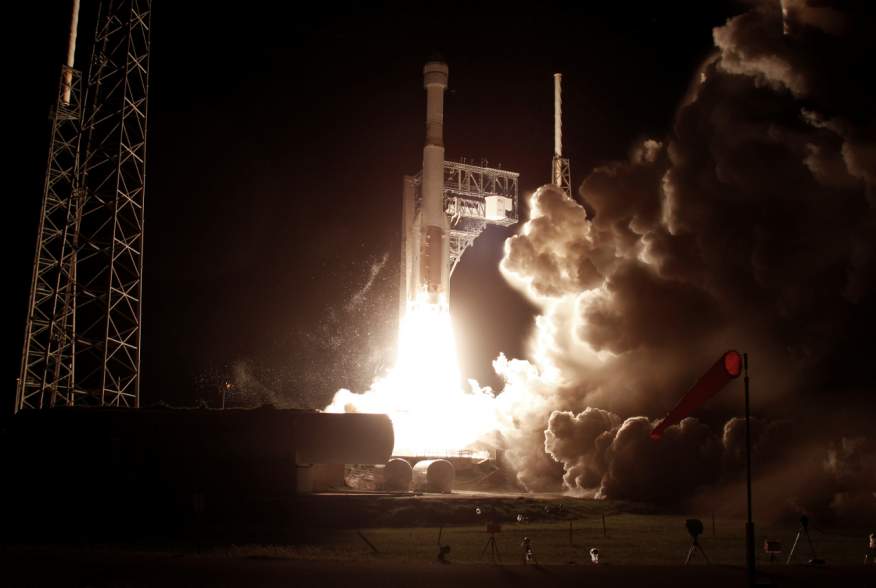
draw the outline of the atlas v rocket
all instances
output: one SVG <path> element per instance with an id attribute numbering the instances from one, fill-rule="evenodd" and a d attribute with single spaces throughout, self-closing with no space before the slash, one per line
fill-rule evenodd
<path id="1" fill-rule="evenodd" d="M 443 101 L 448 79 L 448 67 L 444 62 L 431 61 L 424 66 L 424 84 L 427 94 L 426 140 L 423 151 L 422 202 L 422 223 L 419 268 L 419 284 L 421 291 L 426 294 L 426 302 L 434 304 L 446 304 L 449 296 L 449 269 L 446 261 L 449 257 L 448 220 L 445 214 L 443 198 L 444 188 Z"/>
<path id="2" fill-rule="evenodd" d="M 448 82 L 448 65 L 441 61 L 434 60 L 425 64 L 423 71 L 427 99 L 426 118 L 426 132 L 421 174 L 404 177 L 401 252 L 400 293 L 400 317 L 413 307 L 448 310 L 450 277 L 465 251 L 489 225 L 508 227 L 518 222 L 518 173 L 496 166 L 476 165 L 466 160 L 446 162 L 443 135 L 443 101 Z M 571 197 L 569 160 L 562 155 L 561 121 L 561 74 L 554 74 L 555 103 L 555 146 L 552 167 L 552 183 Z"/>
<path id="3" fill-rule="evenodd" d="M 404 180 L 402 261 L 403 265 L 402 279 L 403 304 L 429 304 L 447 308 L 449 301 L 449 225 L 444 206 L 444 169 L 443 110 L 444 94 L 448 80 L 448 65 L 439 61 L 429 61 L 424 67 L 424 86 L 427 92 L 426 139 L 423 151 L 422 174 L 419 193 L 420 201 L 416 202 L 416 179 L 407 175 Z"/>
<path id="4" fill-rule="evenodd" d="M 404 177 L 401 252 L 400 317 L 412 307 L 423 306 L 433 309 L 449 310 L 449 292 L 450 276 L 464 252 L 489 225 L 510 226 L 517 222 L 518 173 L 497 167 L 478 166 L 466 161 L 446 161 L 443 137 L 443 100 L 448 81 L 448 66 L 440 61 L 430 61 L 423 67 L 424 85 L 427 94 L 426 131 L 421 174 Z"/>

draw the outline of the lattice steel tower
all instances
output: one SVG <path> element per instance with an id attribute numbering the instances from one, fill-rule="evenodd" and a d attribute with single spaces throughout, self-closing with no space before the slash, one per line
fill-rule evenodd
<path id="1" fill-rule="evenodd" d="M 60 87 L 53 115 L 52 134 L 33 272 L 20 377 L 17 385 L 16 410 L 70 405 L 139 407 L 139 382 L 144 201 L 151 0 L 106 0 L 98 8 L 96 29 L 84 95 L 80 72 L 73 67 L 80 0 L 74 0 L 67 64 L 62 67 Z"/>
<path id="2" fill-rule="evenodd" d="M 554 107 L 554 153 L 552 163 L 552 174 L 551 183 L 560 188 L 565 192 L 567 196 L 572 197 L 570 167 L 569 159 L 562 156 L 562 121 L 561 98 L 561 84 L 562 74 L 554 73 Z"/>

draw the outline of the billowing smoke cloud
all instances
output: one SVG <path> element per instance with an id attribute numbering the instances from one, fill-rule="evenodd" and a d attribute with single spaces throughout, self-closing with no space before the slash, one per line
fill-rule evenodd
<path id="1" fill-rule="evenodd" d="M 497 370 L 509 383 L 497 400 L 505 415 L 503 433 L 509 443 L 509 457 L 523 483 L 533 488 L 558 484 L 550 462 L 561 463 L 565 487 L 581 494 L 664 501 L 697 493 L 710 484 L 732 480 L 739 469 L 739 420 L 728 421 L 722 437 L 700 421 L 685 420 L 658 444 L 648 439 L 649 418 L 666 412 L 698 375 L 729 347 L 747 351 L 752 359 L 753 411 L 774 420 L 795 406 L 796 428 L 807 429 L 819 442 L 808 448 L 782 440 L 782 426 L 757 423 L 763 463 L 813 463 L 810 480 L 818 478 L 835 507 L 861 500 L 875 506 L 873 476 L 848 474 L 849 463 L 863 471 L 860 449 L 873 442 L 852 433 L 818 425 L 818 410 L 832 403 L 856 403 L 872 415 L 872 403 L 861 403 L 861 390 L 872 389 L 872 378 L 851 355 L 862 334 L 873 328 L 874 282 L 876 278 L 876 129 L 873 91 L 864 85 L 872 41 L 867 17 L 852 10 L 789 0 L 784 21 L 778 2 L 762 2 L 714 30 L 716 53 L 703 63 L 678 111 L 668 138 L 644 140 L 633 148 L 628 160 L 597 167 L 580 186 L 581 205 L 549 185 L 531 196 L 531 216 L 519 234 L 506 241 L 502 273 L 541 309 L 531 341 L 531 363 L 497 360 Z M 741 413 L 740 386 L 710 402 L 711 420 Z M 775 466 L 770 476 L 791 475 Z"/>
<path id="2" fill-rule="evenodd" d="M 597 409 L 588 408 L 577 415 L 564 411 L 556 411 L 551 415 L 545 435 L 545 448 L 553 458 L 564 464 L 566 473 L 564 479 L 565 486 L 579 495 L 637 500 L 645 499 L 663 503 L 670 503 L 717 479 L 721 461 L 721 444 L 709 428 L 693 418 L 688 418 L 670 429 L 659 444 L 649 438 L 653 424 L 645 417 L 631 417 L 622 422 L 617 415 Z"/>
<path id="3" fill-rule="evenodd" d="M 721 436 L 693 417 L 669 428 L 660 443 L 653 442 L 648 435 L 655 424 L 644 417 L 632 417 L 625 420 L 610 412 L 589 407 L 577 415 L 569 411 L 553 411 L 545 435 L 545 451 L 564 467 L 563 485 L 574 495 L 597 498 L 608 497 L 680 506 L 695 496 L 693 503 L 700 512 L 718 511 L 726 515 L 745 516 L 744 506 L 745 430 L 744 419 L 733 418 L 726 422 Z M 755 479 L 756 511 L 760 517 L 777 518 L 790 511 L 813 514 L 820 517 L 873 515 L 876 497 L 876 442 L 866 437 L 840 437 L 827 443 L 810 438 L 790 420 L 772 421 L 752 419 L 752 448 Z"/>
<path id="4" fill-rule="evenodd" d="M 813 431 L 797 420 L 775 421 L 768 423 L 755 419 L 752 424 L 755 511 L 761 517 L 778 518 L 785 514 L 801 512 L 816 516 L 822 520 L 837 517 L 872 523 L 876 514 L 876 444 L 872 437 L 837 435 L 830 440 L 824 435 L 812 435 Z M 738 499 L 744 490 L 744 420 L 736 418 L 727 422 L 724 428 L 722 442 L 724 454 L 720 483 L 707 489 L 695 498 L 694 504 L 702 510 L 718 510 L 730 515 L 744 515 L 744 503 Z"/>

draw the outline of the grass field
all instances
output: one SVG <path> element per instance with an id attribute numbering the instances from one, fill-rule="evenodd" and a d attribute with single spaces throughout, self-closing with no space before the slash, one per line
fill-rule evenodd
<path id="1" fill-rule="evenodd" d="M 503 564 L 522 564 L 521 539 L 529 536 L 539 564 L 590 564 L 589 548 L 599 548 L 601 563 L 609 565 L 677 565 L 682 563 L 690 546 L 690 538 L 685 529 L 686 517 L 651 514 L 615 514 L 606 517 L 606 532 L 603 536 L 602 515 L 558 521 L 504 524 L 494 538 Z M 222 547 L 204 550 L 211 555 L 226 554 L 234 557 L 309 559 L 382 559 L 421 562 L 433 561 L 437 557 L 439 532 L 442 544 L 451 546 L 450 559 L 458 563 L 491 561 L 491 552 L 486 547 L 490 537 L 483 524 L 439 527 L 374 528 L 358 530 L 341 530 L 322 535 L 319 539 L 292 546 L 269 546 L 257 545 Z M 744 521 L 716 519 L 714 536 L 710 518 L 704 521 L 706 529 L 699 542 L 712 564 L 744 565 Z M 809 529 L 818 556 L 831 565 L 854 565 L 863 563 L 866 535 L 864 531 L 836 530 L 826 533 Z M 756 528 L 756 545 L 759 566 L 783 565 L 798 529 L 792 526 Z M 776 562 L 770 562 L 762 549 L 764 538 L 782 541 L 784 553 Z M 804 563 L 812 556 L 804 535 L 797 548 L 795 563 Z M 698 552 L 691 563 L 705 565 L 702 556 Z"/>
<path id="2" fill-rule="evenodd" d="M 0 585 L 6 587 L 168 588 L 200 586 L 250 587 L 337 586 L 420 588 L 474 586 L 478 588 L 599 585 L 662 588 L 736 588 L 744 584 L 744 522 L 717 517 L 713 532 L 711 515 L 656 513 L 641 505 L 550 496 L 460 493 L 452 495 L 356 495 L 314 496 L 306 503 L 309 527 L 302 519 L 285 519 L 277 512 L 270 522 L 272 532 L 282 528 L 276 540 L 230 541 L 221 533 L 224 521 L 190 527 L 186 535 L 107 544 L 0 545 Z M 785 557 L 768 563 L 762 549 L 764 538 L 781 541 L 787 555 L 799 527 L 791 523 L 757 527 L 758 580 L 781 588 L 876 587 L 876 566 L 863 566 L 868 528 L 819 528 L 815 523 L 809 528 L 818 556 L 827 562 L 816 570 L 804 565 L 811 556 L 805 537 L 798 547 L 797 565 L 785 566 Z M 681 566 L 691 544 L 684 521 L 698 515 L 706 528 L 699 541 L 713 565 L 707 565 L 698 553 L 690 566 Z M 502 531 L 494 535 L 502 565 L 493 565 L 483 516 L 475 514 L 478 507 L 502 521 Z M 523 566 L 521 539 L 529 536 L 539 566 Z M 436 563 L 439 542 L 451 547 L 448 566 Z M 589 548 L 599 547 L 601 566 L 590 565 Z M 265 519 L 252 522 L 261 528 Z"/>
<path id="3" fill-rule="evenodd" d="M 485 517 L 502 522 L 501 531 L 495 534 L 496 547 L 502 564 L 523 564 L 521 540 L 528 536 L 540 565 L 590 565 L 589 548 L 598 547 L 601 564 L 612 566 L 679 566 L 684 560 L 692 543 L 685 526 L 687 518 L 700 517 L 705 527 L 699 543 L 713 565 L 744 566 L 744 520 L 713 518 L 709 513 L 661 513 L 648 506 L 617 501 L 578 499 L 555 495 L 462 492 L 446 495 L 329 494 L 306 497 L 296 510 L 304 516 L 285 518 L 281 509 L 271 509 L 245 522 L 219 517 L 189 526 L 182 535 L 138 540 L 132 543 L 103 545 L 89 541 L 75 546 L 48 548 L 52 551 L 85 549 L 112 552 L 144 553 L 232 559 L 431 563 L 436 561 L 439 544 L 450 545 L 449 560 L 455 563 L 492 563 Z M 817 555 L 831 566 L 862 566 L 871 522 L 862 522 L 860 527 L 821 528 L 814 520 L 809 530 Z M 783 565 L 800 525 L 795 520 L 771 525 L 756 524 L 756 553 L 760 567 Z M 783 543 L 783 554 L 771 563 L 762 549 L 766 538 Z M 808 542 L 802 536 L 794 561 L 802 565 L 812 557 Z M 706 565 L 702 555 L 697 551 L 692 565 Z"/>

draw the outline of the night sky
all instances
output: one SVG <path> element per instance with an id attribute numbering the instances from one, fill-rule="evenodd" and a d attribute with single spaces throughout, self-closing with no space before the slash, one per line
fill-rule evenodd
<path id="1" fill-rule="evenodd" d="M 229 10 L 209 2 L 153 3 L 147 176 L 141 403 L 193 404 L 200 398 L 216 403 L 215 384 L 242 374 L 296 404 L 324 405 L 339 386 L 363 389 L 392 360 L 397 304 L 401 176 L 417 172 L 421 164 L 425 105 L 421 65 L 437 50 L 451 67 L 445 111 L 446 158 L 482 160 L 520 173 L 521 218 L 526 218 L 524 197 L 548 180 L 552 150 L 552 73 L 564 73 L 564 147 L 572 163 L 573 186 L 601 162 L 626 158 L 633 142 L 646 136 L 665 136 L 696 67 L 712 49 L 712 29 L 746 8 L 738 3 L 616 3 L 584 8 L 575 3 L 488 4 L 454 3 L 411 4 L 330 3 L 306 11 L 289 3 L 242 3 Z M 7 92 L 16 119 L 6 144 L 16 146 L 7 173 L 7 198 L 15 203 L 8 273 L 13 295 L 5 306 L 11 350 L 3 367 L 10 399 L 17 374 L 49 133 L 47 117 L 64 54 L 67 2 L 18 5 L 12 19 L 21 34 L 21 57 L 13 63 L 14 92 Z M 451 303 L 464 375 L 498 387 L 490 362 L 500 352 L 523 358 L 535 311 L 497 272 L 504 239 L 515 231 L 491 227 L 464 256 L 452 279 Z M 92 36 L 93 18 L 85 11 L 79 26 L 84 43 Z M 357 304 L 350 303 L 375 269 L 374 283 Z M 81 45 L 76 65 L 84 70 L 86 53 Z"/>

